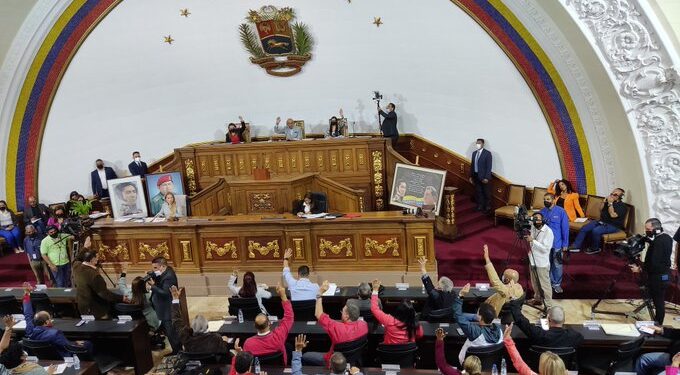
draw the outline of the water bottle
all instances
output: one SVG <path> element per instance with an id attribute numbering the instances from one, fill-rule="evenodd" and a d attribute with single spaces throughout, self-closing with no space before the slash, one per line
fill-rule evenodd
<path id="1" fill-rule="evenodd" d="M 77 355 L 75 354 L 73 354 L 73 364 L 74 370 L 80 370 L 80 361 Z"/>
<path id="2" fill-rule="evenodd" d="M 503 375 L 507 375 L 507 367 L 505 358 L 503 358 L 501 362 L 501 370 L 500 374 Z"/>
<path id="3" fill-rule="evenodd" d="M 498 375 L 498 368 L 496 364 L 493 364 L 492 370 L 491 374 L 494 375 Z"/>
<path id="4" fill-rule="evenodd" d="M 238 322 L 240 323 L 244 323 L 244 318 L 243 313 L 241 309 L 239 309 L 238 312 Z"/>
<path id="5" fill-rule="evenodd" d="M 260 358 L 256 357 L 255 358 L 253 362 L 254 372 L 256 374 L 260 374 L 261 371 L 259 359 Z"/>

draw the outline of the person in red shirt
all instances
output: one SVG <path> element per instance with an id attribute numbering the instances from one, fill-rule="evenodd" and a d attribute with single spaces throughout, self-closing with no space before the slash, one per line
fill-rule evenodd
<path id="1" fill-rule="evenodd" d="M 271 331 L 271 325 L 268 318 L 265 314 L 258 314 L 255 319 L 255 327 L 257 331 L 257 335 L 251 337 L 246 340 L 243 346 L 243 350 L 249 352 L 256 357 L 282 352 L 283 356 L 283 364 L 287 364 L 287 356 L 285 346 L 286 339 L 294 321 L 294 315 L 292 306 L 286 295 L 286 290 L 281 285 L 277 285 L 277 292 L 281 299 L 284 311 L 284 315 L 278 326 Z"/>
<path id="2" fill-rule="evenodd" d="M 227 375 L 257 375 L 252 372 L 252 368 L 254 357 L 250 352 L 244 351 L 239 345 L 240 339 L 236 339 L 234 345 L 234 350 L 236 353 L 232 358 L 229 374 Z M 266 371 L 261 371 L 258 375 L 267 375 Z"/>
<path id="3" fill-rule="evenodd" d="M 333 320 L 323 311 L 322 296 L 329 288 L 329 284 L 326 279 L 321 286 L 316 299 L 315 315 L 319 324 L 329 335 L 331 342 L 331 347 L 327 353 L 315 352 L 306 352 L 302 357 L 302 361 L 304 365 L 313 366 L 323 366 L 327 365 L 334 351 L 334 345 L 355 341 L 367 336 L 368 334 L 368 327 L 365 321 L 359 320 L 360 312 L 358 304 L 354 301 L 348 300 L 341 313 L 341 321 L 337 321 Z"/>
<path id="4" fill-rule="evenodd" d="M 240 124 L 230 123 L 228 125 L 228 131 L 226 137 L 226 142 L 228 143 L 237 144 L 245 142 L 246 140 L 244 135 L 245 131 L 250 129 L 249 125 L 246 124 L 242 116 L 239 116 Z"/>
<path id="5" fill-rule="evenodd" d="M 417 320 L 415 310 L 410 302 L 406 299 L 396 308 L 394 316 L 385 313 L 379 308 L 378 303 L 379 300 L 378 293 L 381 283 L 379 280 L 374 280 L 372 285 L 373 291 L 371 299 L 371 311 L 375 320 L 384 326 L 384 337 L 383 344 L 404 344 L 415 341 L 423 336 L 423 330 Z"/>

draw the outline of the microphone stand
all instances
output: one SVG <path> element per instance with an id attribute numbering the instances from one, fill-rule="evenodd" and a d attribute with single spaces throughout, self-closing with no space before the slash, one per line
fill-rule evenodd
<path id="1" fill-rule="evenodd" d="M 110 277 L 103 267 L 102 267 L 101 263 L 98 263 L 97 266 L 97 268 L 101 270 L 109 281 L 111 282 L 113 288 L 116 288 L 116 284 L 115 283 Z"/>
<path id="2" fill-rule="evenodd" d="M 379 128 L 381 136 L 383 135 L 383 131 L 382 126 L 381 116 L 380 111 L 381 113 L 380 106 L 380 99 L 376 99 L 377 104 L 378 118 Z"/>

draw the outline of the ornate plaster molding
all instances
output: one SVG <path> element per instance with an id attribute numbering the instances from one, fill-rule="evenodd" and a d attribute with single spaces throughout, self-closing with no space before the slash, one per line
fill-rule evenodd
<path id="1" fill-rule="evenodd" d="M 610 76 L 618 88 L 619 94 L 640 144 L 644 149 L 647 171 L 649 176 L 651 216 L 656 216 L 665 224 L 676 227 L 680 218 L 680 93 L 678 89 L 678 74 L 673 64 L 672 54 L 666 49 L 654 27 L 655 23 L 636 0 L 566 0 L 566 5 L 572 15 L 576 16 L 576 21 L 589 30 L 594 41 L 610 71 Z"/>

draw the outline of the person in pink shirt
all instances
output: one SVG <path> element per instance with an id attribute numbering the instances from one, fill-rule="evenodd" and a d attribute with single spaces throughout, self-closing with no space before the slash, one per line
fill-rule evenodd
<path id="1" fill-rule="evenodd" d="M 249 352 L 256 357 L 273 354 L 280 352 L 283 354 L 283 364 L 287 364 L 287 356 L 285 346 L 286 339 L 294 321 L 294 315 L 292 306 L 286 295 L 286 290 L 278 284 L 277 291 L 281 299 L 284 311 L 284 315 L 278 326 L 272 330 L 268 317 L 264 314 L 258 314 L 255 319 L 255 327 L 257 331 L 257 335 L 249 338 L 244 342 L 243 350 Z"/>
<path id="2" fill-rule="evenodd" d="M 335 345 L 345 343 L 356 341 L 368 335 L 368 327 L 365 321 L 359 320 L 360 312 L 358 304 L 352 300 L 348 300 L 341 313 L 341 321 L 337 321 L 333 320 L 323 311 L 322 296 L 329 288 L 329 284 L 326 279 L 320 287 L 316 300 L 315 315 L 319 324 L 329 335 L 331 342 L 331 347 L 327 353 L 313 352 L 306 352 L 302 357 L 302 361 L 304 365 L 315 366 L 323 366 L 328 365 L 330 359 L 333 354 Z"/>
<path id="3" fill-rule="evenodd" d="M 394 315 L 390 315 L 383 312 L 378 305 L 379 298 L 378 293 L 381 283 L 379 280 L 374 280 L 372 286 L 373 290 L 371 298 L 371 311 L 375 320 L 384 326 L 384 337 L 383 344 L 404 344 L 415 341 L 423 336 L 423 330 L 417 320 L 415 310 L 412 305 L 408 300 L 404 299 L 400 305 L 396 309 Z"/>
<path id="4" fill-rule="evenodd" d="M 504 335 L 504 344 L 512 362 L 519 375 L 537 375 L 531 369 L 523 360 L 520 355 L 511 336 L 513 325 L 512 323 L 505 328 Z M 541 353 L 539 360 L 539 370 L 538 374 L 543 375 L 567 375 L 568 372 L 564 363 L 558 355 L 549 351 Z"/>

